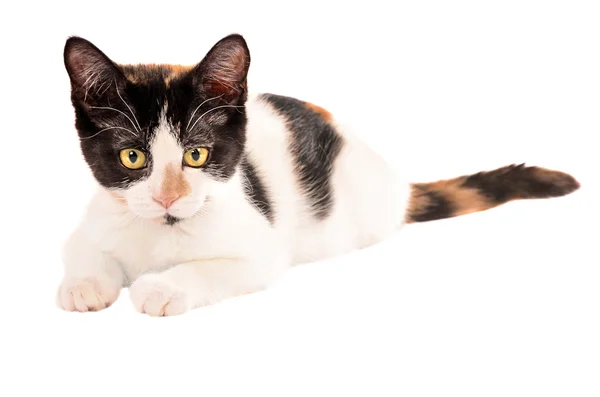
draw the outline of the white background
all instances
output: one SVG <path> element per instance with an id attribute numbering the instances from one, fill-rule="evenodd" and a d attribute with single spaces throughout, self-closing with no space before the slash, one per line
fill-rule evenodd
<path id="1" fill-rule="evenodd" d="M 0 396 L 42 395 L 81 396 L 161 395 L 172 396 L 600 396 L 600 261 L 597 253 L 600 108 L 600 15 L 593 1 L 425 1 L 331 5 L 326 2 L 280 2 L 272 5 L 218 1 L 100 2 L 5 3 L 2 7 L 2 119 L 0 144 L 2 215 Z M 484 213 L 407 227 L 381 245 L 337 259 L 294 269 L 268 292 L 246 296 L 173 318 L 151 318 L 134 312 L 125 289 L 115 306 L 98 314 L 63 313 L 54 306 L 54 293 L 63 273 L 59 256 L 63 240 L 74 227 L 96 185 L 79 152 L 62 53 L 66 37 L 79 34 L 95 43 L 117 62 L 197 63 L 217 40 L 234 31 L 246 36 L 252 55 L 250 89 L 299 97 L 317 103 L 360 128 L 364 138 L 414 181 L 436 180 L 523 161 L 575 174 L 582 184 L 581 191 L 560 199 L 512 203 Z"/>

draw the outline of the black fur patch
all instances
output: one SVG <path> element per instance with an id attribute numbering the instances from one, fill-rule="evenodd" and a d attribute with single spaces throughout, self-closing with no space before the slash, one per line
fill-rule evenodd
<path id="1" fill-rule="evenodd" d="M 179 222 L 182 219 L 173 216 L 169 214 L 166 214 L 164 217 L 164 224 L 169 225 L 173 225 Z"/>
<path id="2" fill-rule="evenodd" d="M 409 215 L 412 222 L 423 222 L 447 218 L 452 217 L 454 212 L 452 203 L 441 194 L 432 190 L 428 190 L 426 186 L 415 184 L 411 186 L 413 190 L 411 194 L 418 200 L 425 204 L 419 207 L 414 212 Z"/>
<path id="3" fill-rule="evenodd" d="M 244 185 L 245 192 L 250 202 L 262 213 L 272 225 L 274 222 L 274 214 L 271 201 L 265 187 L 260 178 L 255 168 L 246 157 L 244 157 L 241 164 L 241 170 L 246 182 Z"/>
<path id="4" fill-rule="evenodd" d="M 268 103 L 287 119 L 288 127 L 293 133 L 289 149 L 294 159 L 296 171 L 300 186 L 309 202 L 314 215 L 318 219 L 324 219 L 330 214 L 333 204 L 333 190 L 331 184 L 331 178 L 333 170 L 333 164 L 343 145 L 343 139 L 335 130 L 332 125 L 319 114 L 308 107 L 307 103 L 294 98 L 269 94 L 263 94 L 259 97 Z"/>
<path id="5" fill-rule="evenodd" d="M 497 170 L 480 172 L 469 176 L 464 177 L 464 181 L 461 186 L 476 189 L 484 196 L 490 199 L 495 203 L 503 203 L 514 198 L 514 192 L 518 189 L 516 176 L 523 171 L 523 165 L 504 167 Z"/>
<path id="6" fill-rule="evenodd" d="M 71 97 L 75 112 L 75 125 L 79 135 L 83 155 L 98 182 L 106 188 L 126 188 L 132 184 L 148 177 L 152 171 L 152 160 L 150 146 L 163 111 L 174 136 L 179 140 L 185 150 L 201 146 L 210 148 L 210 158 L 202 170 L 218 180 L 225 180 L 233 175 L 241 158 L 245 144 L 246 113 L 244 105 L 247 97 L 245 85 L 227 97 L 228 102 L 223 101 L 223 96 L 216 98 L 209 93 L 203 85 L 205 73 L 217 67 L 227 67 L 228 72 L 238 67 L 238 75 L 230 75 L 245 81 L 249 60 L 246 46 L 241 36 L 232 35 L 219 42 L 198 66 L 173 74 L 173 67 L 166 65 L 117 65 L 91 43 L 81 38 L 73 37 L 66 42 L 64 53 L 65 66 L 71 79 Z M 148 161 L 147 166 L 138 170 L 131 170 L 123 166 L 119 159 L 119 151 L 126 148 L 135 148 L 146 153 Z M 244 62 L 239 65 L 227 65 L 228 54 L 233 51 Z"/>
<path id="7" fill-rule="evenodd" d="M 570 175 L 560 172 L 537 167 L 527 167 L 523 164 L 506 166 L 492 171 L 481 172 L 465 177 L 462 186 L 477 189 L 482 195 L 491 200 L 496 204 L 501 204 L 511 200 L 536 198 L 559 197 L 572 192 L 579 188 L 579 183 Z"/>

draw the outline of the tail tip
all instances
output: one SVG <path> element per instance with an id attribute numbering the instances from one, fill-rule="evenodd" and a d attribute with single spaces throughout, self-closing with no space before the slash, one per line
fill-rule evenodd
<path id="1" fill-rule="evenodd" d="M 564 195 L 569 194 L 574 192 L 581 188 L 581 184 L 580 183 L 576 178 L 571 175 L 567 174 L 564 174 L 564 185 L 563 183 Z"/>
<path id="2" fill-rule="evenodd" d="M 546 180 L 550 185 L 551 187 L 548 191 L 549 195 L 555 197 L 566 196 L 576 191 L 581 188 L 581 184 L 576 178 L 569 174 L 564 172 L 543 169 L 539 169 L 541 178 L 542 180 Z"/>

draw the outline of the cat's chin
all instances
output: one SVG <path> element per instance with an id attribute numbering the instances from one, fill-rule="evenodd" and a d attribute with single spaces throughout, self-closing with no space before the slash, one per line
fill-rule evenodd
<path id="1" fill-rule="evenodd" d="M 155 221 L 164 225 L 171 226 L 178 224 L 183 221 L 193 216 L 193 215 L 189 217 L 179 217 L 166 213 L 168 214 L 166 214 L 159 218 L 155 218 Z"/>
<path id="2" fill-rule="evenodd" d="M 181 222 L 193 217 L 197 214 L 197 212 L 189 215 L 189 216 L 174 215 L 167 212 L 161 215 L 156 215 L 152 217 L 146 217 L 156 223 L 170 226 L 178 224 Z"/>
<path id="3" fill-rule="evenodd" d="M 158 224 L 169 226 L 172 226 L 177 224 L 186 219 L 187 218 L 183 218 L 177 217 L 169 214 L 165 214 L 163 215 L 158 217 L 148 218 L 152 221 Z"/>
<path id="4" fill-rule="evenodd" d="M 171 226 L 176 224 L 182 220 L 182 218 L 180 218 L 173 216 L 169 214 L 165 214 L 162 219 L 162 222 L 163 224 Z"/>
<path id="5" fill-rule="evenodd" d="M 157 212 L 149 213 L 147 212 L 137 213 L 130 208 L 129 210 L 140 218 L 150 220 L 156 223 L 168 225 L 173 225 L 185 220 L 193 217 L 199 213 L 200 208 L 194 211 L 190 208 L 189 211 L 177 211 L 173 213 L 167 211 L 161 212 L 155 211 Z"/>

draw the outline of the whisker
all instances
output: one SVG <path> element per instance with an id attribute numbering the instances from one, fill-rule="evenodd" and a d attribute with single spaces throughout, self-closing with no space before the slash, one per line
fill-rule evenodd
<path id="1" fill-rule="evenodd" d="M 117 82 L 115 79 L 116 90 L 117 88 L 117 93 L 120 98 L 125 105 L 126 105 L 130 112 L 136 122 L 138 129 L 138 130 L 141 134 L 141 128 L 139 123 L 135 115 L 129 106 L 122 97 L 119 91 Z"/>
<path id="2" fill-rule="evenodd" d="M 102 95 L 110 88 L 110 83 L 111 82 L 107 81 L 100 86 L 97 91 L 97 95 L 101 96 Z M 106 88 L 103 87 L 107 86 L 106 87 Z M 101 91 L 103 92 L 100 92 Z"/>
<path id="3" fill-rule="evenodd" d="M 223 94 L 216 97 L 210 98 L 202 102 L 194 111 L 190 117 L 188 123 L 186 127 L 186 130 L 188 130 L 188 128 L 195 114 L 199 108 L 207 102 L 211 100 L 219 98 L 223 96 Z"/>
<path id="4" fill-rule="evenodd" d="M 103 107 L 91 106 L 89 107 L 95 109 L 108 110 L 112 110 L 118 112 L 126 117 L 130 121 L 134 128 L 135 130 L 136 126 L 133 122 L 132 119 L 123 112 L 117 109 L 110 107 Z M 141 134 L 141 131 L 140 132 Z"/>
<path id="5" fill-rule="evenodd" d="M 193 130 L 193 129 L 195 126 L 204 116 L 212 111 L 222 108 L 243 108 L 243 106 L 227 105 L 221 105 L 223 106 L 218 106 L 207 111 L 198 118 L 189 130 Z"/>
<path id="6" fill-rule="evenodd" d="M 112 126 L 113 127 L 108 127 L 101 130 L 91 136 L 87 137 L 81 138 L 81 140 L 85 140 L 90 139 L 100 134 L 101 132 L 113 129 L 119 129 L 127 131 L 132 134 L 132 135 L 137 137 L 137 134 L 134 132 L 126 128 L 122 127 Z"/>
<path id="7" fill-rule="evenodd" d="M 84 102 L 86 102 L 89 89 L 95 84 L 95 79 L 94 82 L 93 80 L 89 86 L 88 83 L 90 80 L 91 79 L 99 73 L 96 71 L 92 71 L 94 72 L 91 72 L 86 80 L 83 85 L 86 89 L 84 97 Z"/>

